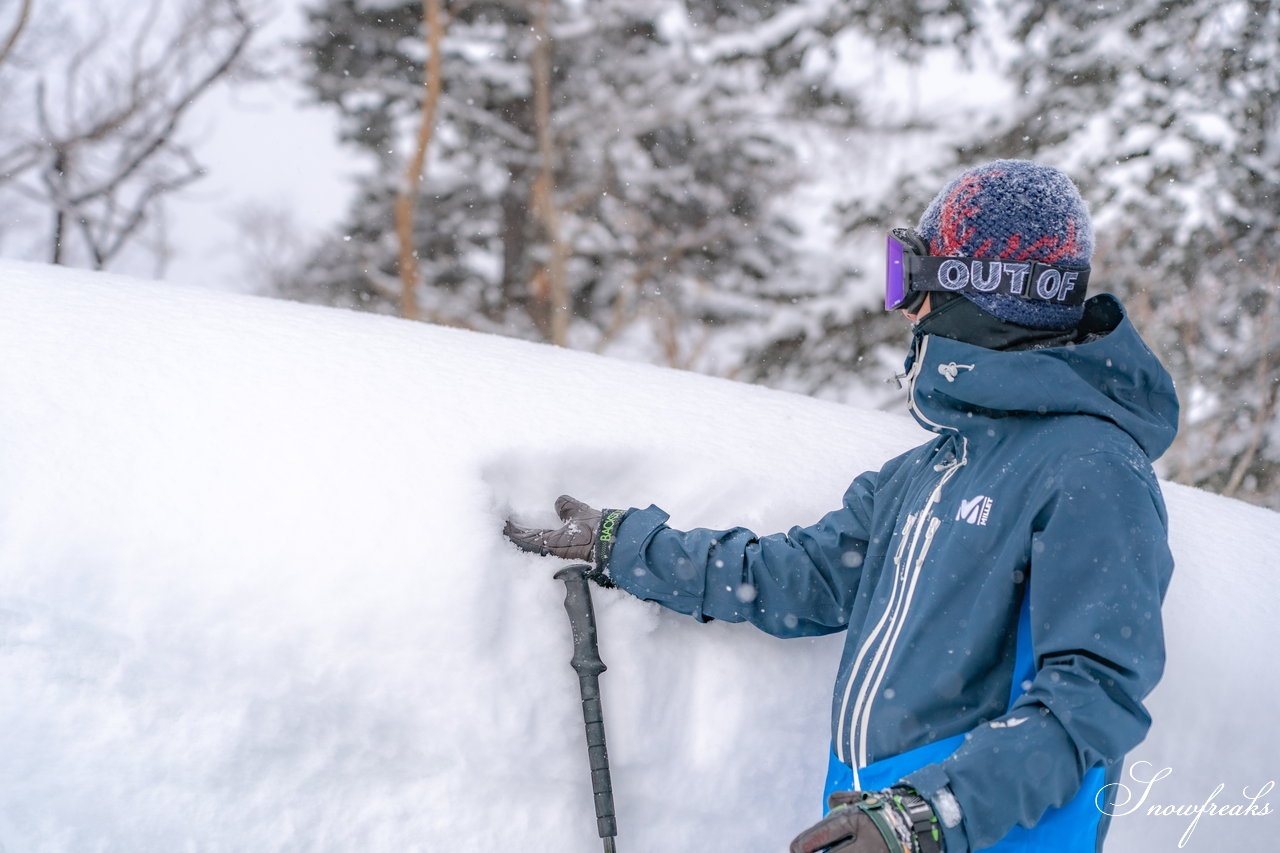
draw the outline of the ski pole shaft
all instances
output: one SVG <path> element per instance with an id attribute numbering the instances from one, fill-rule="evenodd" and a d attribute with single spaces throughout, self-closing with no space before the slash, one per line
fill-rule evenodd
<path id="1" fill-rule="evenodd" d="M 591 567 L 581 564 L 575 564 L 556 573 L 554 577 L 564 582 L 566 587 L 565 607 L 571 624 L 574 648 L 571 664 L 578 675 L 582 702 L 598 832 L 604 843 L 604 853 L 615 853 L 616 824 L 598 676 L 607 669 L 598 653 L 596 626 L 587 573 Z"/>

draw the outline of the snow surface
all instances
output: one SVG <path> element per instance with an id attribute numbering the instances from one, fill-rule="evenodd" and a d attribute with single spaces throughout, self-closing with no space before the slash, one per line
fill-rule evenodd
<path id="1" fill-rule="evenodd" d="M 550 522 L 552 499 L 563 491 L 603 506 L 661 504 L 679 526 L 746 524 L 763 533 L 813 521 L 837 504 L 851 477 L 926 438 L 908 418 L 553 348 L 372 316 L 71 270 L 0 262 L 0 682 L 0 851 L 394 851 L 598 851 L 562 585 L 549 577 L 562 563 L 518 553 L 498 533 L 505 515 Z M 700 624 L 615 591 L 597 591 L 605 707 L 622 851 L 778 851 L 818 814 L 827 747 L 827 704 L 842 639 L 778 641 L 743 625 Z M 1134 758 L 1174 772 L 1151 790 L 1147 804 L 1200 805 L 1224 782 L 1218 803 L 1238 803 L 1277 774 L 1276 588 L 1270 562 L 1280 550 L 1280 515 L 1185 487 L 1166 486 L 1178 567 L 1166 609 L 1171 663 L 1150 705 L 1157 724 Z M 1277 817 L 1203 817 L 1184 849 L 1272 849 Z M 1175 850 L 1191 818 L 1135 815 L 1115 819 L 1110 851 Z"/>

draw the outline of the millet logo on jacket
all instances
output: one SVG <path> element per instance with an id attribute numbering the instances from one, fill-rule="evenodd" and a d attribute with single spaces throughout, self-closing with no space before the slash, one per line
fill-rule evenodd
<path id="1" fill-rule="evenodd" d="M 993 502 L 991 498 L 983 495 L 979 495 L 967 500 L 962 500 L 955 517 L 956 520 L 962 520 L 975 525 L 986 526 Z"/>

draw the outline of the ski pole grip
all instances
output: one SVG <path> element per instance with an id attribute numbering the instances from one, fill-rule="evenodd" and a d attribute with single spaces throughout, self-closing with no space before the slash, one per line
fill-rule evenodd
<path id="1" fill-rule="evenodd" d="M 590 568 L 582 564 L 575 564 L 556 573 L 554 577 L 565 582 L 566 589 L 565 608 L 568 614 L 572 630 L 574 647 L 571 665 L 579 676 L 597 676 L 607 669 L 598 653 L 597 636 L 593 605 L 586 573 Z"/>
<path id="2" fill-rule="evenodd" d="M 587 574 L 591 567 L 581 564 L 575 564 L 556 573 L 554 577 L 564 582 L 566 587 L 565 607 L 570 621 L 574 647 L 571 665 L 579 677 L 595 808 L 599 835 L 605 842 L 605 851 L 614 850 L 612 841 L 617 832 L 598 676 L 607 669 L 599 656 L 594 613 Z"/>

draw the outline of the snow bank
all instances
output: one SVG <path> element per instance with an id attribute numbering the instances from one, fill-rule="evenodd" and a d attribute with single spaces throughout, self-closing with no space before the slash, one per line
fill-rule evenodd
<path id="1" fill-rule="evenodd" d="M 0 850 L 423 850 L 598 850 L 561 584 L 549 578 L 558 564 L 516 552 L 498 534 L 507 513 L 550 521 L 550 502 L 561 490 L 607 507 L 659 502 L 680 526 L 746 524 L 764 532 L 813 521 L 836 505 L 850 478 L 925 437 L 908 419 L 711 379 L 402 321 L 39 266 L 0 263 L 0 682 Z M 841 640 L 777 641 L 743 625 L 699 624 L 615 592 L 597 591 L 607 719 L 622 849 L 776 851 L 817 814 L 825 761 L 827 705 Z M 1278 515 L 1184 488 L 1168 488 L 1179 567 L 1167 609 L 1171 663 L 1151 706 L 1158 725 L 1136 758 L 1175 771 L 1151 790 L 1149 803 L 1199 804 L 1223 781 L 1222 803 L 1274 777 L 1276 685 L 1271 661 L 1277 596 L 1263 560 L 1280 546 Z M 1116 819 L 1112 851 L 1174 849 L 1190 819 L 1133 815 Z M 1185 846 L 1205 850 L 1274 837 L 1273 818 L 1205 818 Z"/>

